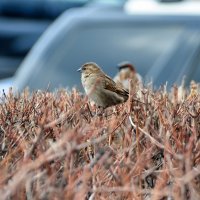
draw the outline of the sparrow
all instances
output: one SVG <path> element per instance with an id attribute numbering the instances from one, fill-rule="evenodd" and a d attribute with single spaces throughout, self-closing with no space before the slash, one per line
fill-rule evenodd
<path id="1" fill-rule="evenodd" d="M 129 90 L 129 79 L 133 80 L 132 81 L 132 89 L 137 90 L 138 86 L 141 86 L 142 82 L 142 77 L 136 71 L 135 67 L 129 62 L 122 62 L 118 64 L 118 67 L 119 71 L 116 75 L 113 80 L 117 83 L 122 85 L 125 89 Z"/>
<path id="2" fill-rule="evenodd" d="M 118 104 L 125 102 L 128 99 L 129 95 L 128 91 L 127 91 L 120 85 L 119 85 L 112 80 L 109 76 L 105 74 L 102 70 L 96 63 L 92 62 L 88 62 L 88 63 L 83 64 L 81 68 L 76 70 L 81 72 L 81 81 L 86 94 L 88 95 L 89 99 L 90 99 L 95 102 L 95 104 L 99 107 L 105 108 Z"/>

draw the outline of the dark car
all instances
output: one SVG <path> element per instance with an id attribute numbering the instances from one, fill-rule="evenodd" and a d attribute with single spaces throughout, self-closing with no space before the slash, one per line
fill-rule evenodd
<path id="1" fill-rule="evenodd" d="M 46 89 L 49 84 L 49 89 L 54 89 L 62 86 L 70 88 L 75 85 L 80 89 L 80 76 L 76 71 L 84 62 L 93 61 L 100 65 L 107 74 L 114 76 L 117 71 L 115 66 L 122 61 L 129 61 L 133 63 L 146 82 L 153 80 L 155 86 L 159 86 L 168 82 L 168 87 L 175 83 L 180 83 L 184 75 L 187 86 L 191 80 L 200 81 L 200 62 L 199 58 L 200 50 L 200 15 L 188 14 L 147 14 L 128 14 L 122 9 L 105 9 L 83 8 L 81 9 L 76 9 L 66 12 L 53 23 L 39 40 L 21 65 L 14 78 L 14 86 L 20 90 L 24 89 L 27 85 L 31 89 Z"/>

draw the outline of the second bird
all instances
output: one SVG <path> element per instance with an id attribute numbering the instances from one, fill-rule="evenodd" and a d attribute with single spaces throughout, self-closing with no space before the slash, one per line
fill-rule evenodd
<path id="1" fill-rule="evenodd" d="M 81 81 L 84 89 L 89 98 L 93 101 L 94 101 L 97 106 L 105 108 L 111 106 L 127 101 L 129 94 L 122 86 L 115 83 L 110 77 L 105 74 L 97 64 L 92 62 L 88 62 L 83 65 L 82 66 L 78 71 L 81 71 Z"/>
<path id="2" fill-rule="evenodd" d="M 122 85 L 125 89 L 129 90 L 129 80 L 133 81 L 131 86 L 134 91 L 137 91 L 138 89 L 142 84 L 142 77 L 136 71 L 135 67 L 129 62 L 122 62 L 118 64 L 118 67 L 119 71 L 115 77 L 114 76 L 114 81 L 117 83 Z"/>

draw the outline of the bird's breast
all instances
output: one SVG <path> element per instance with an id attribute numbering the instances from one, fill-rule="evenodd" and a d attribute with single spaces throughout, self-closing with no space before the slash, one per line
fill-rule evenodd
<path id="1" fill-rule="evenodd" d="M 82 84 L 86 93 L 87 94 L 91 93 L 91 90 L 93 90 L 95 83 L 95 79 L 93 77 L 89 76 L 84 76 L 84 74 L 81 78 L 82 82 Z"/>

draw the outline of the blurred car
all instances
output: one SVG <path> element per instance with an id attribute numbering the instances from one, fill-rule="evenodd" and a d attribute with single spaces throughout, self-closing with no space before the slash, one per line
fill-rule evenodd
<path id="1" fill-rule="evenodd" d="M 63 12 L 71 8 L 78 7 L 82 7 L 92 3 L 94 4 L 94 1 L 89 0 L 1 0 L 0 3 L 0 67 L 0 79 L 12 76 L 15 72 L 25 56 L 40 36 L 52 22 L 54 20 Z M 112 3 L 117 3 L 123 2 L 123 0 L 113 0 Z M 95 1 L 96 3 L 100 1 Z"/>
<path id="2" fill-rule="evenodd" d="M 164 12 L 135 12 L 125 6 L 125 9 L 115 8 L 110 8 L 99 9 L 91 7 L 87 8 L 79 8 L 67 11 L 58 18 L 46 31 L 32 49 L 21 65 L 14 77 L 14 85 L 17 89 L 22 90 L 27 86 L 32 90 L 37 89 L 47 89 L 52 90 L 61 86 L 70 88 L 76 85 L 80 89 L 82 88 L 80 82 L 80 76 L 76 71 L 82 64 L 88 61 L 93 61 L 99 64 L 108 75 L 113 76 L 117 72 L 116 65 L 122 61 L 129 61 L 133 63 L 146 82 L 153 80 L 154 86 L 159 86 L 168 82 L 169 87 L 175 83 L 179 84 L 185 75 L 186 86 L 191 80 L 200 81 L 200 62 L 199 58 L 200 50 L 200 13 L 196 9 L 200 4 L 196 1 L 195 8 L 195 13 L 187 10 L 178 13 L 180 4 L 172 4 L 177 7 L 175 13 L 169 10 Z"/>
<path id="3" fill-rule="evenodd" d="M 54 19 L 58 16 L 64 11 L 70 8 L 83 6 L 90 0 L 76 1 L 67 1 L 58 0 L 60 1 L 44 0 L 1 0 L 0 3 L 0 66 L 0 79 L 3 78 L 12 76 L 15 72 L 17 68 L 20 64 L 22 60 L 30 49 L 40 36 Z"/>

